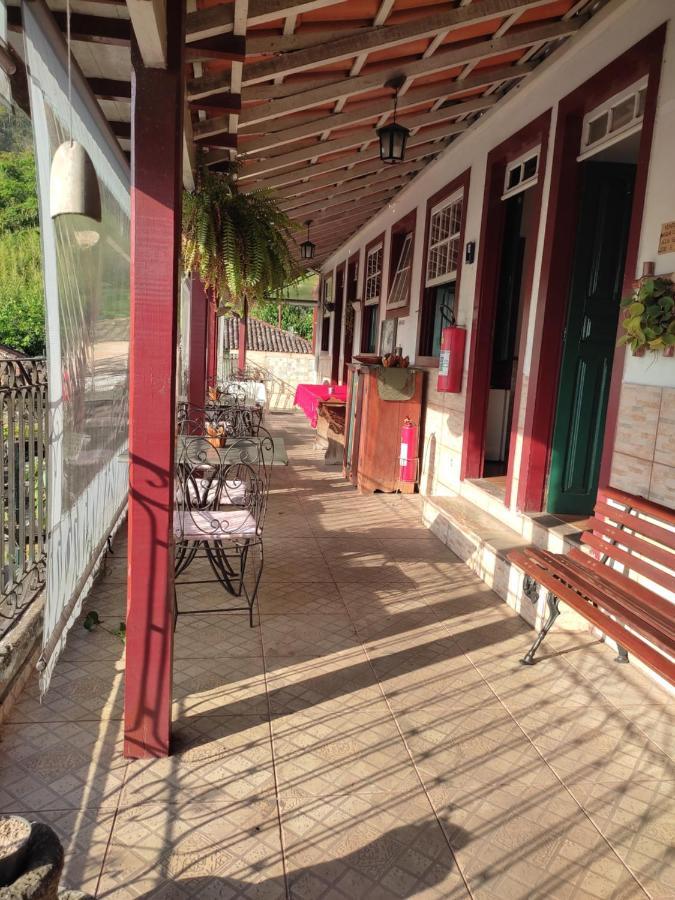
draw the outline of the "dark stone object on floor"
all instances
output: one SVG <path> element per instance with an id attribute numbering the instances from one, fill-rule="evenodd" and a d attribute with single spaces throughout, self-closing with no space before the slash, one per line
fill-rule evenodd
<path id="1" fill-rule="evenodd" d="M 64 863 L 64 852 L 60 840 L 52 828 L 42 823 L 34 823 L 27 853 L 27 864 L 23 873 L 10 885 L 0 888 L 0 900 L 93 900 L 89 895 L 76 891 L 59 891 L 59 883 Z"/>

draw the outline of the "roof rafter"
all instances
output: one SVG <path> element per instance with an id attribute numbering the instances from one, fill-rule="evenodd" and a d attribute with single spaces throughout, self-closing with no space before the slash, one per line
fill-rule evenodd
<path id="1" fill-rule="evenodd" d="M 248 26 L 257 25 L 275 21 L 291 14 L 301 13 L 345 2 L 345 0 L 251 0 L 247 20 Z M 189 13 L 186 22 L 186 38 L 188 42 L 233 31 L 234 21 L 233 5 L 229 4 L 214 6 Z"/>
<path id="2" fill-rule="evenodd" d="M 440 31 L 448 32 L 473 24 L 527 10 L 544 4 L 550 0 L 476 0 L 469 6 L 454 8 L 438 13 L 421 17 L 399 24 L 373 27 L 356 31 L 304 49 L 277 55 L 270 59 L 248 64 L 244 70 L 243 84 L 247 85 L 272 78 L 279 74 L 291 74 L 309 68 L 351 58 L 364 51 L 383 50 L 425 37 L 432 37 Z"/>

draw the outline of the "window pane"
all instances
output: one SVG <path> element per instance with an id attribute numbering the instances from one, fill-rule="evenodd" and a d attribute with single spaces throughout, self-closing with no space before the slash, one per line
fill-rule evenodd
<path id="1" fill-rule="evenodd" d="M 520 166 L 516 166 L 508 173 L 507 190 L 517 186 L 519 184 L 521 177 L 521 171 Z"/>
<path id="2" fill-rule="evenodd" d="M 630 96 L 613 107 L 611 111 L 612 115 L 611 127 L 611 131 L 615 131 L 625 126 L 631 122 L 633 118 L 635 101 L 634 96 Z"/>
<path id="3" fill-rule="evenodd" d="M 449 323 L 448 316 L 449 312 L 454 312 L 455 286 L 454 281 L 447 284 L 438 286 L 435 290 L 433 301 L 433 322 L 430 343 L 426 350 L 426 355 L 437 357 L 440 355 L 440 345 L 442 328 L 446 327 Z"/>
<path id="4" fill-rule="evenodd" d="M 608 113 L 606 112 L 589 123 L 587 144 L 590 145 L 603 138 L 607 132 L 608 128 Z"/>
<path id="5" fill-rule="evenodd" d="M 537 172 L 538 157 L 535 155 L 524 162 L 523 167 L 523 180 L 529 179 L 535 176 Z"/>

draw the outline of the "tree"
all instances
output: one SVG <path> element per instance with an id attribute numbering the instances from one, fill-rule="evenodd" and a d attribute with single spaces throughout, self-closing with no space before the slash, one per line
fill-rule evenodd
<path id="1" fill-rule="evenodd" d="M 37 190 L 34 158 L 32 151 L 0 152 L 0 233 L 39 228 Z"/>
<path id="2" fill-rule="evenodd" d="M 14 232 L 0 233 L 0 343 L 22 351 L 32 356 L 44 354 L 45 337 L 44 296 L 41 263 L 40 236 L 38 228 Z"/>
<path id="3" fill-rule="evenodd" d="M 283 304 L 281 326 L 283 330 L 293 332 L 310 341 L 312 336 L 313 314 L 312 310 L 305 307 L 293 306 Z M 271 301 L 256 304 L 251 310 L 251 316 L 274 325 L 278 325 L 278 303 Z"/>

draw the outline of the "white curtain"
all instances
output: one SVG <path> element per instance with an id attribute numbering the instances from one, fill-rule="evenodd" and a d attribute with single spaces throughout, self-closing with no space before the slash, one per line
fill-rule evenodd
<path id="1" fill-rule="evenodd" d="M 129 252 L 130 183 L 128 166 L 77 66 L 73 65 L 72 112 L 68 105 L 67 60 L 63 38 L 43 0 L 23 0 L 26 54 L 36 151 L 46 304 L 50 424 L 47 565 L 47 588 L 41 665 L 41 689 L 45 691 L 70 626 L 78 615 L 107 536 L 116 527 L 128 490 L 128 468 L 123 456 L 128 440 Z M 72 117 L 72 138 L 84 145 L 96 169 L 101 193 L 102 219 L 100 223 L 78 216 L 49 217 L 49 181 L 51 162 L 57 146 L 69 137 Z"/>

